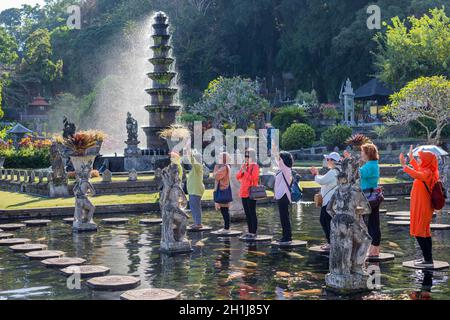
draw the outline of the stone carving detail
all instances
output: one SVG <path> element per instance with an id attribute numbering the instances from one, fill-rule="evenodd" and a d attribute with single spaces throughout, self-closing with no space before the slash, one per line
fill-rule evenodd
<path id="1" fill-rule="evenodd" d="M 102 174 L 102 182 L 105 183 L 111 183 L 112 181 L 112 172 L 108 169 L 106 169 Z"/>
<path id="2" fill-rule="evenodd" d="M 88 196 L 90 194 L 95 195 L 95 190 L 92 184 L 89 182 L 90 174 L 95 156 L 86 156 L 82 157 L 71 157 L 71 159 L 76 171 L 77 177 L 73 190 L 75 197 L 75 207 L 73 227 L 74 231 L 93 231 L 97 229 L 97 226 L 93 220 L 93 216 L 95 211 L 95 207 L 89 199 Z"/>
<path id="3" fill-rule="evenodd" d="M 186 237 L 186 230 L 189 216 L 185 211 L 187 203 L 187 199 L 182 189 L 179 174 L 178 167 L 176 164 L 172 164 L 163 169 L 157 169 L 155 175 L 157 180 L 162 186 L 160 194 L 160 204 L 162 217 L 161 252 L 173 253 L 188 252 L 192 251 L 190 242 Z"/>
<path id="4" fill-rule="evenodd" d="M 134 182 L 138 180 L 138 175 L 136 170 L 135 169 L 131 169 L 133 170 L 130 170 L 128 177 L 128 181 Z"/>
<path id="5" fill-rule="evenodd" d="M 127 115 L 126 126 L 128 138 L 127 142 L 138 142 L 135 144 L 138 144 L 139 143 L 138 138 L 138 124 L 137 120 L 133 118 L 130 112 L 127 112 Z"/>
<path id="6" fill-rule="evenodd" d="M 357 158 L 345 159 L 342 164 L 342 169 L 338 176 L 338 187 L 327 207 L 327 211 L 333 218 L 331 224 L 331 242 L 329 264 L 329 272 L 326 277 L 326 283 L 329 288 L 341 291 L 354 291 L 367 290 L 367 283 L 368 275 L 363 268 L 366 258 L 367 251 L 371 242 L 371 238 L 368 233 L 367 228 L 362 218 L 363 215 L 370 214 L 371 210 L 370 206 L 359 186 L 359 166 Z"/>
<path id="7" fill-rule="evenodd" d="M 74 123 L 68 122 L 70 121 L 66 118 L 68 117 L 64 117 L 63 122 L 63 127 L 64 125 L 63 132 L 63 138 L 68 138 L 74 135 L 76 131 L 76 127 Z"/>

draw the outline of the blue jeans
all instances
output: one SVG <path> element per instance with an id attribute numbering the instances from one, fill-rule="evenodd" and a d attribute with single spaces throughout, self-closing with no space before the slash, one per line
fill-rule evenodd
<path id="1" fill-rule="evenodd" d="M 201 224 L 201 217 L 202 213 L 201 202 L 201 196 L 195 195 L 189 195 L 189 204 L 194 222 L 194 224 L 199 225 Z"/>

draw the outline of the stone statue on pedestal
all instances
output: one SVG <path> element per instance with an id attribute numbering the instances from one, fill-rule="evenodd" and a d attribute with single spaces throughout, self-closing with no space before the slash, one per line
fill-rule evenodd
<path id="1" fill-rule="evenodd" d="M 130 112 L 127 112 L 127 118 L 126 122 L 127 136 L 128 137 L 127 142 L 136 142 L 136 144 L 139 144 L 138 137 L 138 124 L 137 120 L 133 118 Z"/>
<path id="2" fill-rule="evenodd" d="M 363 291 L 368 289 L 367 284 L 368 276 L 363 267 L 365 262 L 368 249 L 371 243 L 371 239 L 364 222 L 362 216 L 366 214 L 370 214 L 371 210 L 369 203 L 359 187 L 359 167 L 358 160 L 354 158 L 348 158 L 343 161 L 341 171 L 338 175 L 338 187 L 327 207 L 327 211 L 333 218 L 331 222 L 331 236 L 329 266 L 330 271 L 325 278 L 327 287 L 333 290 L 342 291 Z"/>
<path id="3" fill-rule="evenodd" d="M 191 243 L 186 237 L 186 232 L 189 216 L 185 211 L 187 203 L 187 199 L 182 189 L 179 174 L 179 169 L 176 164 L 172 164 L 163 169 L 157 169 L 155 174 L 157 179 L 162 185 L 162 189 L 160 193 L 160 204 L 162 217 L 161 246 L 160 251 L 167 253 L 180 253 L 192 251 Z"/>
<path id="4" fill-rule="evenodd" d="M 87 231 L 96 230 L 97 226 L 93 220 L 93 216 L 95 211 L 95 207 L 89 199 L 88 194 L 95 195 L 95 190 L 92 184 L 89 182 L 90 174 L 92 167 L 92 160 L 90 160 L 86 163 L 81 163 L 80 168 L 78 175 L 77 180 L 74 185 L 73 191 L 76 199 L 75 206 L 74 220 L 73 225 L 73 229 L 79 231 Z"/>

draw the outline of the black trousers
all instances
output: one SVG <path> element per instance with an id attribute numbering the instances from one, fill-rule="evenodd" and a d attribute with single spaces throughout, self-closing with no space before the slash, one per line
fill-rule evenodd
<path id="1" fill-rule="evenodd" d="M 380 211 L 379 213 L 380 205 L 380 204 L 376 205 L 371 205 L 372 210 L 370 215 L 366 215 L 364 219 L 368 229 L 368 232 L 372 239 L 372 243 L 370 243 L 374 246 L 379 246 L 381 242 L 380 216 Z"/>
<path id="2" fill-rule="evenodd" d="M 225 230 L 229 230 L 230 228 L 230 219 L 229 208 L 227 207 L 221 207 L 220 209 L 224 222 L 224 228 Z"/>
<path id="3" fill-rule="evenodd" d="M 326 206 L 322 206 L 320 214 L 320 223 L 325 234 L 328 244 L 330 244 L 330 238 L 331 222 L 332 218 L 328 213 L 326 209 L 328 207 L 325 205 Z"/>
<path id="4" fill-rule="evenodd" d="M 246 217 L 248 228 L 248 232 L 254 234 L 256 234 L 257 230 L 257 224 L 258 222 L 256 214 L 256 200 L 255 200 L 248 198 L 242 198 L 241 197 L 244 210 Z"/>
<path id="5" fill-rule="evenodd" d="M 424 260 L 428 262 L 433 261 L 432 252 L 432 238 L 430 237 L 416 237 L 416 239 L 421 249 L 423 254 Z"/>
<path id="6" fill-rule="evenodd" d="M 282 198 L 277 200 L 277 201 L 282 229 L 283 236 L 282 234 L 282 240 L 288 242 L 288 241 L 292 241 L 292 235 L 289 210 L 290 203 L 289 199 L 286 194 L 282 197 Z"/>

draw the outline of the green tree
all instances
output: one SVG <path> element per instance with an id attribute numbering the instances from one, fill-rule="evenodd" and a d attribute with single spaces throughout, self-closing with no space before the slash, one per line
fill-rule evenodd
<path id="1" fill-rule="evenodd" d="M 323 143 L 328 147 L 332 147 L 330 148 L 337 147 L 341 148 L 345 147 L 345 142 L 352 134 L 352 129 L 346 126 L 339 125 L 328 128 L 326 131 L 324 131 L 321 136 L 322 143 Z"/>
<path id="2" fill-rule="evenodd" d="M 307 148 L 312 146 L 314 142 L 316 137 L 315 132 L 313 128 L 306 124 L 302 124 L 294 123 L 283 133 L 281 138 L 282 148 L 286 150 L 291 150 L 303 148 Z"/>
<path id="3" fill-rule="evenodd" d="M 388 25 L 385 34 L 378 34 L 376 40 L 378 47 L 375 63 L 378 69 L 378 77 L 396 89 L 400 89 L 408 82 L 421 76 L 428 76 L 439 75 L 450 76 L 450 19 L 446 14 L 444 9 L 433 9 L 428 16 L 426 14 L 419 18 L 412 16 L 408 17 L 408 23 L 398 17 L 391 18 L 391 25 Z"/>
<path id="4" fill-rule="evenodd" d="M 434 76 L 432 77 L 421 77 L 410 82 L 398 92 L 391 96 L 392 104 L 385 107 L 384 112 L 396 122 L 402 124 L 407 124 L 414 120 L 421 125 L 427 133 L 428 142 L 437 144 L 440 142 L 442 131 L 449 124 L 450 106 L 450 81 L 446 78 L 442 76 Z M 433 122 L 432 128 L 422 119 L 428 119 Z"/>
<path id="5" fill-rule="evenodd" d="M 197 103 L 190 107 L 188 111 L 197 114 L 201 115 L 211 120 L 215 128 L 222 128 L 225 123 L 229 123 L 235 125 L 239 128 L 245 128 L 249 126 L 251 122 L 260 119 L 263 113 L 269 109 L 269 102 L 259 95 L 259 87 L 257 83 L 248 79 L 244 79 L 240 77 L 226 78 L 220 77 L 211 82 L 208 87 L 204 92 L 202 99 Z"/>
<path id="6" fill-rule="evenodd" d="M 273 126 L 283 132 L 290 126 L 294 123 L 308 123 L 306 111 L 302 107 L 296 106 L 286 106 L 288 107 L 283 107 L 277 111 L 272 119 Z"/>
<path id="7" fill-rule="evenodd" d="M 18 48 L 18 46 L 14 38 L 8 33 L 7 32 L 5 28 L 1 27 L 0 28 L 0 65 L 11 65 L 17 60 L 18 56 L 17 52 Z"/>

